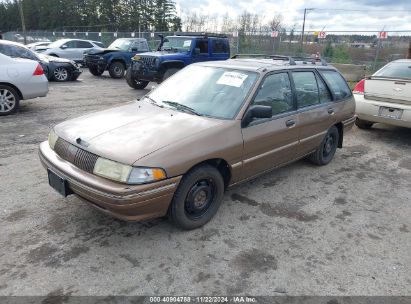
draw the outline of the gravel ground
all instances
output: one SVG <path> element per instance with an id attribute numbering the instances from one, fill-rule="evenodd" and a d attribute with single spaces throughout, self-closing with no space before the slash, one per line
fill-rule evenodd
<path id="1" fill-rule="evenodd" d="M 239 294 L 264 295 L 411 295 L 411 130 L 377 125 L 368 132 L 354 128 L 345 138 L 344 148 L 338 150 L 332 163 L 324 167 L 316 167 L 305 161 L 300 161 L 229 190 L 216 217 L 203 228 L 193 231 L 180 231 L 163 219 L 142 223 L 125 223 L 102 214 L 73 196 L 64 199 L 48 186 L 46 174 L 39 161 L 37 153 L 39 143 L 46 139 L 50 128 L 61 121 L 128 101 L 148 91 L 135 91 L 129 88 L 124 80 L 113 80 L 108 77 L 96 78 L 85 71 L 76 83 L 51 83 L 47 98 L 22 102 L 20 113 L 0 119 L 0 295 L 230 295 Z"/>

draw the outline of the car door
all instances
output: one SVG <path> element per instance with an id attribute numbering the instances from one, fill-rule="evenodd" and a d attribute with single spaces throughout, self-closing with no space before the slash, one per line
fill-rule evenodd
<path id="1" fill-rule="evenodd" d="M 70 40 L 61 45 L 59 49 L 55 51 L 52 52 L 55 53 L 60 57 L 68 59 L 74 60 L 76 52 L 76 40 Z"/>
<path id="2" fill-rule="evenodd" d="M 291 73 L 294 87 L 298 110 L 299 132 L 299 143 L 298 156 L 303 156 L 317 149 L 328 130 L 335 122 L 335 111 L 332 100 L 332 95 L 324 82 L 314 70 L 303 69 L 305 70 L 296 70 Z"/>
<path id="3" fill-rule="evenodd" d="M 195 46 L 194 46 L 192 62 L 194 63 L 197 62 L 201 62 L 210 60 L 210 51 L 209 40 L 207 39 L 196 39 L 195 42 Z"/>
<path id="4" fill-rule="evenodd" d="M 91 43 L 87 41 L 77 40 L 76 42 L 76 46 L 75 51 L 73 56 L 73 60 L 78 61 L 82 61 L 83 59 L 83 53 L 88 50 L 89 50 L 94 47 Z"/>
<path id="5" fill-rule="evenodd" d="M 250 105 L 263 105 L 272 107 L 272 117 L 268 119 L 258 119 L 254 120 L 247 126 L 242 128 L 242 132 L 244 144 L 243 165 L 242 178 L 246 179 L 285 163 L 294 160 L 297 154 L 299 125 L 297 112 L 293 96 L 291 83 L 288 72 L 282 71 L 267 75 L 261 84 Z"/>
<path id="6" fill-rule="evenodd" d="M 210 60 L 225 60 L 230 57 L 229 56 L 229 49 L 228 40 L 226 39 L 210 39 L 211 43 L 211 51 Z"/>

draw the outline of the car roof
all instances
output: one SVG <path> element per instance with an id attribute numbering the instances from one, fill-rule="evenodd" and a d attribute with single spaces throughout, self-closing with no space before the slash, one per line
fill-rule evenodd
<path id="1" fill-rule="evenodd" d="M 335 68 L 329 65 L 313 64 L 310 62 L 303 63 L 304 61 L 295 60 L 294 64 L 290 64 L 288 60 L 267 59 L 244 58 L 240 59 L 229 59 L 225 61 L 214 61 L 198 63 L 198 65 L 220 67 L 243 70 L 254 71 L 259 71 L 263 72 L 284 69 L 302 69 L 309 68 L 335 70 Z"/>
<path id="2" fill-rule="evenodd" d="M 17 42 L 6 40 L 0 40 L 0 44 L 4 44 L 13 45 L 21 47 L 27 48 L 24 44 Z"/>
<path id="3" fill-rule="evenodd" d="M 410 63 L 411 61 L 411 59 L 400 59 L 396 60 L 389 63 L 395 62 L 402 63 Z"/>

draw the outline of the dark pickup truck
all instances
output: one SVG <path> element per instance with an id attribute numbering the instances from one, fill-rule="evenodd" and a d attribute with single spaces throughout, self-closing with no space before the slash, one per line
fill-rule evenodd
<path id="1" fill-rule="evenodd" d="M 96 76 L 101 76 L 105 70 L 108 70 L 111 77 L 114 78 L 123 78 L 127 68 L 131 63 L 131 58 L 136 54 L 151 51 L 145 38 L 119 38 L 112 43 L 107 49 L 94 49 L 84 52 L 84 61 L 90 72 Z"/>
<path id="2" fill-rule="evenodd" d="M 132 58 L 131 66 L 127 69 L 126 80 L 130 87 L 137 89 L 144 89 L 150 81 L 161 82 L 189 64 L 198 62 L 220 60 L 227 60 L 230 55 L 229 41 L 226 35 L 206 33 L 175 33 L 174 36 L 160 37 L 161 41 L 157 51 L 142 54 L 138 54 Z"/>

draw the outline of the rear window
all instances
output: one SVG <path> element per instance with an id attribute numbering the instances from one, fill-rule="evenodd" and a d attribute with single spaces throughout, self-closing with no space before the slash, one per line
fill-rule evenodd
<path id="1" fill-rule="evenodd" d="M 374 74 L 373 76 L 387 77 L 392 78 L 400 78 L 411 79 L 411 62 L 394 62 L 385 66 Z"/>
<path id="2" fill-rule="evenodd" d="M 352 96 L 352 93 L 348 85 L 345 80 L 338 72 L 334 71 L 319 71 L 322 76 L 323 76 L 330 88 L 334 94 L 336 100 L 341 100 Z"/>
<path id="3" fill-rule="evenodd" d="M 228 47 L 228 43 L 226 40 L 218 39 L 217 39 L 212 41 L 212 52 L 215 53 L 228 53 L 229 51 Z"/>

